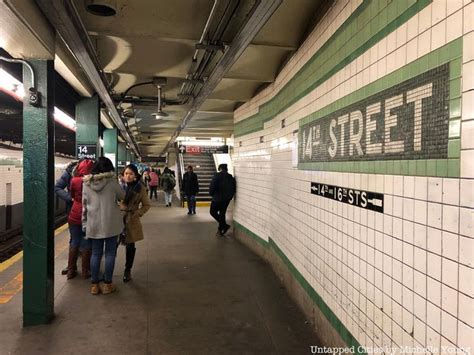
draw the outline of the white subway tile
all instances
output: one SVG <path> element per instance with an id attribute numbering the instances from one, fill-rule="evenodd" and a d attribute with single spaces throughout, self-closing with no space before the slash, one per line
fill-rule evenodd
<path id="1" fill-rule="evenodd" d="M 474 237 L 473 228 L 474 210 L 471 208 L 460 208 L 460 213 L 459 217 L 460 221 L 460 234 L 461 234 L 468 237 Z"/>
<path id="2" fill-rule="evenodd" d="M 443 284 L 445 284 L 453 288 L 457 289 L 458 285 L 458 263 L 443 257 L 442 260 L 442 280 Z"/>
<path id="3" fill-rule="evenodd" d="M 429 277 L 427 279 L 427 299 L 434 305 L 441 307 L 441 284 L 440 282 Z"/>
<path id="4" fill-rule="evenodd" d="M 460 242 L 459 245 L 460 245 L 459 250 L 459 262 L 467 266 L 474 267 L 474 262 L 473 258 L 474 252 L 474 239 L 462 236 L 459 237 Z"/>
<path id="5" fill-rule="evenodd" d="M 465 34 L 473 31 L 474 29 L 474 16 L 471 15 L 474 13 L 474 3 L 472 2 L 463 8 L 463 33 Z"/>
<path id="6" fill-rule="evenodd" d="M 432 202 L 442 202 L 442 178 L 438 178 L 430 177 L 428 179 L 428 200 Z"/>
<path id="7" fill-rule="evenodd" d="M 444 311 L 442 311 L 442 320 L 441 318 L 442 326 L 442 332 L 443 336 L 447 338 L 451 342 L 455 343 L 457 338 L 457 321 L 455 317 Z"/>
<path id="8" fill-rule="evenodd" d="M 459 229 L 459 207 L 447 205 L 443 205 L 443 212 L 442 210 L 443 215 L 443 219 L 442 224 L 443 230 L 449 231 L 454 233 L 458 233 Z"/>
<path id="9" fill-rule="evenodd" d="M 461 321 L 458 320 L 457 324 L 458 328 L 458 337 L 457 346 L 461 348 L 467 349 L 467 348 L 471 349 L 471 353 L 474 348 L 474 339 L 473 328 L 469 326 Z M 466 352 L 466 354 L 470 354 L 468 353 Z"/>
<path id="10" fill-rule="evenodd" d="M 451 233 L 444 231 L 443 230 L 442 237 L 442 255 L 447 258 L 457 261 L 459 252 L 458 247 L 459 243 L 459 238 L 457 234 Z"/>
<path id="11" fill-rule="evenodd" d="M 461 293 L 459 293 L 459 319 L 466 323 L 467 324 L 473 326 L 474 324 L 474 314 L 473 310 L 474 304 L 473 299 Z M 454 298 L 453 302 L 458 300 L 456 299 L 458 298 Z"/>
<path id="12" fill-rule="evenodd" d="M 459 179 L 455 179 L 445 178 L 443 180 L 443 203 L 445 204 L 458 205 L 459 203 Z"/>
<path id="13" fill-rule="evenodd" d="M 443 284 L 442 287 L 442 306 L 441 308 L 445 311 L 449 313 L 453 316 L 457 316 L 458 301 L 457 296 L 458 295 L 457 291 Z"/>
<path id="14" fill-rule="evenodd" d="M 466 178 L 474 178 L 474 150 L 461 150 L 461 177 Z"/>
<path id="15" fill-rule="evenodd" d="M 462 36 L 463 29 L 462 22 L 463 21 L 462 16 L 462 10 L 460 10 L 455 13 L 451 15 L 447 18 L 446 35 L 446 40 L 448 43 L 455 39 L 460 37 L 461 36 Z"/>
<path id="16" fill-rule="evenodd" d="M 474 139 L 471 138 L 474 137 L 474 120 L 469 120 L 471 121 L 462 121 L 461 124 L 461 149 L 474 149 Z"/>
<path id="17" fill-rule="evenodd" d="M 442 215 L 442 205 L 438 203 L 433 203 L 429 202 L 427 205 L 427 222 L 428 226 L 441 229 Z"/>
<path id="18" fill-rule="evenodd" d="M 436 254 L 434 254 L 430 252 L 428 252 L 428 260 L 427 262 L 428 270 L 427 274 L 432 278 L 436 280 L 441 281 L 441 257 Z"/>
<path id="19" fill-rule="evenodd" d="M 431 328 L 437 332 L 441 332 L 441 309 L 435 305 L 428 301 L 427 306 L 427 322 Z"/>

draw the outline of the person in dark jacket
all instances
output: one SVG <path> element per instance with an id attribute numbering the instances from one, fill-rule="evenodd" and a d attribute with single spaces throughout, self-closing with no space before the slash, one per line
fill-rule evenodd
<path id="1" fill-rule="evenodd" d="M 90 269 L 91 245 L 90 241 L 83 242 L 83 238 L 85 234 L 82 230 L 82 178 L 90 173 L 94 164 L 93 160 L 83 160 L 77 165 L 70 183 L 70 193 L 73 204 L 68 217 L 68 222 L 71 239 L 69 249 L 67 278 L 71 279 L 77 276 L 77 262 L 80 246 L 83 245 L 82 254 L 82 275 L 84 279 L 90 278 Z"/>
<path id="2" fill-rule="evenodd" d="M 71 209 L 72 205 L 72 200 L 70 192 L 70 185 L 73 174 L 73 170 L 77 165 L 79 161 L 72 161 L 67 165 L 65 170 L 55 183 L 54 189 L 55 193 L 61 200 L 65 201 L 66 205 L 66 215 L 68 215 Z M 68 271 L 68 267 L 66 267 L 61 271 L 62 275 L 66 275 Z M 70 238 L 70 244 L 71 242 L 71 236 Z"/>
<path id="3" fill-rule="evenodd" d="M 189 165 L 186 172 L 183 177 L 183 191 L 188 203 L 188 215 L 196 214 L 196 196 L 199 191 L 199 184 L 197 174 L 195 174 L 191 165 Z"/>
<path id="4" fill-rule="evenodd" d="M 218 168 L 219 172 L 215 174 L 210 184 L 209 193 L 212 196 L 212 200 L 210 208 L 210 215 L 219 223 L 218 227 L 217 236 L 223 237 L 230 227 L 226 222 L 226 218 L 225 216 L 228 206 L 236 191 L 236 186 L 234 177 L 230 174 L 228 172 L 227 164 L 220 164 Z"/>
<path id="5" fill-rule="evenodd" d="M 176 183 L 175 179 L 171 172 L 171 171 L 167 166 L 164 170 L 163 175 L 160 177 L 159 182 L 160 186 L 163 190 L 165 195 L 165 199 L 166 207 L 171 207 L 173 190 L 174 190 Z"/>

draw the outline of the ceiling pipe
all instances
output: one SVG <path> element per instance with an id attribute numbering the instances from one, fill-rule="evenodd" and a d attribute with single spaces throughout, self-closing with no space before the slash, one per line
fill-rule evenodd
<path id="1" fill-rule="evenodd" d="M 214 0 L 214 3 L 210 13 L 207 20 L 204 28 L 200 38 L 199 43 L 202 43 L 205 36 L 209 29 L 210 23 L 211 23 L 215 13 L 219 0 Z M 184 89 L 186 85 L 188 79 L 193 79 L 192 76 L 192 72 L 194 72 L 194 68 L 196 64 L 198 52 L 199 52 L 199 49 L 196 49 L 192 58 L 192 63 L 189 71 L 187 75 L 186 74 L 186 79 L 183 83 L 180 89 L 179 93 L 184 94 Z M 185 103 L 187 100 L 187 98 L 185 98 Z"/>
<path id="2" fill-rule="evenodd" d="M 141 156 L 140 150 L 135 140 L 124 123 L 116 108 L 110 94 L 110 88 L 95 52 L 94 48 L 76 9 L 73 1 L 53 0 L 34 0 L 45 16 L 63 39 L 76 59 L 83 69 L 93 87 L 105 105 L 114 123 L 137 156 Z"/>
<path id="3" fill-rule="evenodd" d="M 201 89 L 199 93 L 193 101 L 191 107 L 187 112 L 180 125 L 173 134 L 160 155 L 164 154 L 175 141 L 182 131 L 186 126 L 202 104 L 206 100 L 222 79 L 241 55 L 258 33 L 281 4 L 283 0 L 261 0 L 255 5 L 250 14 L 248 20 L 237 34 Z"/>

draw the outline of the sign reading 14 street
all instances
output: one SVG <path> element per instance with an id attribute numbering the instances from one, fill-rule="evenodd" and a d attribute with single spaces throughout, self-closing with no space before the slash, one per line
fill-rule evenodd
<path id="1" fill-rule="evenodd" d="M 96 159 L 97 149 L 95 144 L 78 144 L 77 147 L 77 158 L 80 159 Z"/>
<path id="2" fill-rule="evenodd" d="M 384 196 L 383 194 L 341 187 L 330 185 L 311 182 L 311 194 L 313 194 L 345 203 L 378 212 L 383 213 L 384 209 Z"/>

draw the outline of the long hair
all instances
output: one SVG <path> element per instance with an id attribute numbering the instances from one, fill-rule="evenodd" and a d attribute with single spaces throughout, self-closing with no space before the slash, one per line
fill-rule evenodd
<path id="1" fill-rule="evenodd" d="M 127 169 L 132 170 L 137 179 L 129 183 L 127 183 L 126 194 L 124 199 L 124 203 L 128 205 L 134 195 L 138 194 L 141 190 L 141 184 L 140 180 L 141 176 L 138 171 L 137 167 L 133 164 L 129 164 L 123 169 L 124 174 Z"/>
<path id="2" fill-rule="evenodd" d="M 99 157 L 93 167 L 91 171 L 91 174 L 98 174 L 103 173 L 112 172 L 115 170 L 111 160 L 105 157 Z"/>

